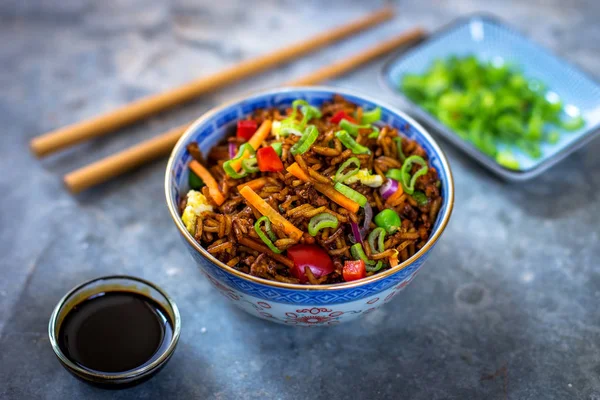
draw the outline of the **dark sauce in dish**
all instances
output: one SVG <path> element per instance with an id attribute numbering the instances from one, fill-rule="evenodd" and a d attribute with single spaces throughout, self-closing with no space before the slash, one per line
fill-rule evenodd
<path id="1" fill-rule="evenodd" d="M 97 294 L 83 301 L 69 311 L 60 327 L 58 343 L 63 353 L 71 360 L 83 368 L 96 372 L 114 373 L 127 371 L 150 364 L 160 356 L 169 345 L 173 334 L 173 328 L 169 316 L 159 304 L 151 299 L 140 294 L 124 291 L 116 291 Z"/>

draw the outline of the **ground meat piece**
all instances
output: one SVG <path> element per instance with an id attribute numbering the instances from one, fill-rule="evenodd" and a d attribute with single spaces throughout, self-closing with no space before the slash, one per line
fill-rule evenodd
<path id="1" fill-rule="evenodd" d="M 329 203 L 323 196 L 319 194 L 312 184 L 307 184 L 302 187 L 296 191 L 296 194 L 303 199 L 307 201 L 311 204 L 318 207 L 321 206 L 327 206 Z"/>
<path id="2" fill-rule="evenodd" d="M 407 219 L 413 222 L 415 222 L 417 219 L 419 215 L 417 212 L 410 204 L 406 203 L 403 208 L 402 213 L 403 218 Z"/>
<path id="3" fill-rule="evenodd" d="M 186 146 L 187 150 L 194 159 L 202 163 L 204 163 L 202 153 L 199 148 L 197 142 L 193 142 L 189 144 Z"/>

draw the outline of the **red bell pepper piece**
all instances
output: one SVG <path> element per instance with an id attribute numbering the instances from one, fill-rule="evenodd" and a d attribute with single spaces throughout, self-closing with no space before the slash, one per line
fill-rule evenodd
<path id="1" fill-rule="evenodd" d="M 331 117 L 330 121 L 335 124 L 339 124 L 339 122 L 343 119 L 345 119 L 352 123 L 356 123 L 356 120 L 347 114 L 343 111 L 339 111 Z"/>
<path id="2" fill-rule="evenodd" d="M 342 270 L 344 280 L 348 282 L 360 279 L 366 277 L 366 266 L 364 260 L 357 260 L 355 261 L 346 261 Z"/>
<path id="3" fill-rule="evenodd" d="M 253 120 L 240 120 L 237 124 L 237 137 L 243 139 L 247 141 L 251 138 L 258 128 L 257 122 Z"/>
<path id="4" fill-rule="evenodd" d="M 334 265 L 328 253 L 321 247 L 317 245 L 302 244 L 298 244 L 287 249 L 287 255 L 294 263 L 294 267 L 290 271 L 293 276 L 299 279 L 301 283 L 305 283 L 308 279 L 306 275 L 306 268 L 310 269 L 315 278 L 318 278 L 329 274 L 334 271 Z"/>
<path id="5" fill-rule="evenodd" d="M 272 146 L 268 146 L 259 149 L 256 154 L 257 161 L 260 172 L 276 172 L 283 171 L 284 167 L 281 160 L 275 151 Z"/>

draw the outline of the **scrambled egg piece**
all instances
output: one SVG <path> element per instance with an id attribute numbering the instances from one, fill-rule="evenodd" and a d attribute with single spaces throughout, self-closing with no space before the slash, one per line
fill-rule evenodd
<path id="1" fill-rule="evenodd" d="M 378 187 L 382 185 L 383 181 L 382 177 L 376 174 L 371 175 L 367 169 L 360 169 L 359 172 L 345 180 L 344 183 L 349 184 L 355 183 L 355 182 L 359 181 L 363 184 L 370 187 Z"/>
<path id="2" fill-rule="evenodd" d="M 182 216 L 182 220 L 188 231 L 193 235 L 195 234 L 196 226 L 196 221 L 199 214 L 205 211 L 213 211 L 213 207 L 209 203 L 205 196 L 201 193 L 194 190 L 190 190 L 187 194 L 187 204 L 185 208 Z"/>

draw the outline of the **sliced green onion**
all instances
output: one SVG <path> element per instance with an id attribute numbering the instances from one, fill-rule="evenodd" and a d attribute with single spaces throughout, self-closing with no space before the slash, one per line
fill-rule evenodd
<path id="1" fill-rule="evenodd" d="M 368 169 L 360 169 L 357 174 L 351 176 L 342 181 L 342 183 L 349 184 L 356 183 L 354 182 L 360 181 L 364 185 L 371 187 L 380 187 L 383 183 L 383 179 L 380 175 L 376 174 L 371 174 Z"/>
<path id="2" fill-rule="evenodd" d="M 247 158 L 242 161 L 242 168 L 248 173 L 255 173 L 259 172 L 258 164 L 256 158 Z"/>
<path id="3" fill-rule="evenodd" d="M 339 182 L 335 183 L 334 188 L 339 192 L 357 203 L 363 208 L 367 202 L 367 198 L 365 196 L 351 188 Z"/>
<path id="4" fill-rule="evenodd" d="M 356 137 L 358 134 L 358 130 L 361 129 L 370 129 L 373 127 L 370 125 L 361 125 L 355 124 L 345 119 L 342 119 L 339 123 L 339 125 L 342 129 L 347 131 L 351 136 Z"/>
<path id="5" fill-rule="evenodd" d="M 406 157 L 403 152 L 402 149 L 402 138 L 400 137 L 396 137 L 393 139 L 396 143 L 397 147 L 398 159 L 401 161 L 399 162 L 404 162 L 404 161 Z"/>
<path id="6" fill-rule="evenodd" d="M 350 247 L 351 254 L 354 259 L 364 261 L 366 265 L 373 265 L 376 263 L 372 260 L 368 259 L 361 244 L 362 243 L 357 243 Z"/>
<path id="7" fill-rule="evenodd" d="M 298 99 L 292 102 L 292 112 L 290 116 L 286 119 L 295 119 L 297 115 L 297 111 L 300 107 L 305 106 L 309 106 L 309 104 L 307 101 L 299 99 Z"/>
<path id="8" fill-rule="evenodd" d="M 384 245 L 386 233 L 385 228 L 379 227 L 373 230 L 369 235 L 367 240 L 372 252 L 372 253 L 376 254 L 381 253 L 385 250 L 385 245 Z"/>
<path id="9" fill-rule="evenodd" d="M 279 157 L 281 157 L 282 153 L 282 143 L 280 142 L 274 142 L 276 143 L 272 143 L 271 146 Z"/>
<path id="10" fill-rule="evenodd" d="M 197 190 L 204 186 L 204 182 L 191 170 L 189 170 L 188 182 L 190 187 L 190 189 Z"/>
<path id="11" fill-rule="evenodd" d="M 394 168 L 387 171 L 386 176 L 387 177 L 391 179 L 393 179 L 399 182 L 401 182 L 403 179 L 402 171 L 403 170 Z"/>
<path id="12" fill-rule="evenodd" d="M 373 132 L 368 135 L 368 139 L 375 139 L 379 136 L 380 132 L 380 129 L 376 126 L 372 125 Z"/>
<path id="13" fill-rule="evenodd" d="M 339 168 L 336 173 L 334 179 L 335 182 L 343 182 L 347 179 L 354 175 L 355 175 L 359 172 L 360 164 L 360 160 L 356 157 L 351 157 L 344 162 Z M 356 168 L 350 169 L 347 173 L 342 172 L 352 164 L 356 165 Z"/>
<path id="14" fill-rule="evenodd" d="M 411 194 L 414 192 L 414 188 L 417 178 L 427 173 L 428 169 L 426 161 L 422 157 L 415 155 L 409 157 L 405 160 L 403 165 L 401 169 L 401 179 L 400 181 L 402 185 L 404 190 L 407 194 Z M 411 178 L 410 173 L 413 164 L 421 165 L 421 167 Z"/>
<path id="15" fill-rule="evenodd" d="M 335 135 L 345 147 L 351 150 L 353 154 L 369 154 L 372 152 L 368 148 L 357 143 L 347 131 L 341 130 L 336 133 Z"/>
<path id="16" fill-rule="evenodd" d="M 361 124 L 370 124 L 378 121 L 382 118 L 381 117 L 382 112 L 380 107 L 377 107 L 369 111 L 363 111 L 361 122 Z"/>
<path id="17" fill-rule="evenodd" d="M 321 229 L 328 228 L 332 228 L 334 229 L 338 227 L 339 223 L 338 218 L 328 213 L 320 213 L 311 218 L 308 225 L 308 231 L 311 236 L 316 236 Z"/>
<path id="18" fill-rule="evenodd" d="M 375 272 L 379 271 L 382 267 L 383 266 L 383 262 L 380 260 L 378 261 L 377 262 L 375 266 L 374 266 L 367 264 L 366 263 L 365 267 L 368 272 Z"/>
<path id="19" fill-rule="evenodd" d="M 283 252 L 272 243 L 278 239 L 271 229 L 271 222 L 267 216 L 263 216 L 258 219 L 254 225 L 254 229 L 260 238 L 269 248 L 269 249 L 275 253 L 279 254 Z M 266 235 L 262 230 L 260 225 L 263 221 L 265 225 Z"/>
<path id="20" fill-rule="evenodd" d="M 244 154 L 246 150 L 252 155 L 256 153 L 253 147 L 248 143 L 243 143 L 240 147 L 236 156 L 230 160 L 226 161 L 223 165 L 224 170 L 230 178 L 239 179 L 244 177 L 248 175 L 248 171 L 244 167 L 242 172 L 237 172 L 230 164 L 235 160 L 239 160 Z M 242 166 L 244 166 L 244 162 L 242 160 Z"/>
<path id="21" fill-rule="evenodd" d="M 419 206 L 423 206 L 428 204 L 428 199 L 424 193 L 420 191 L 414 191 L 413 195 L 412 193 L 412 198 L 416 201 Z"/>
<path id="22" fill-rule="evenodd" d="M 298 136 L 302 136 L 303 125 L 292 119 L 286 119 L 281 122 L 278 132 L 280 136 L 285 137 L 289 136 L 291 134 Z"/>
<path id="23" fill-rule="evenodd" d="M 291 147 L 290 151 L 292 155 L 302 154 L 309 150 L 312 145 L 316 140 L 319 134 L 317 129 L 314 125 L 310 125 L 306 127 L 300 139 Z"/>

